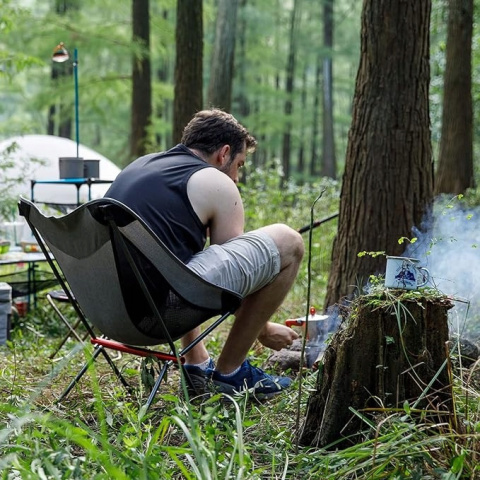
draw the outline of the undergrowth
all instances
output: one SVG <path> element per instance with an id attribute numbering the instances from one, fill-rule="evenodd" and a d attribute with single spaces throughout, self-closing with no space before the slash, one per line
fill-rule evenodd
<path id="1" fill-rule="evenodd" d="M 138 387 L 133 397 L 127 394 L 101 360 L 64 402 L 56 404 L 55 399 L 83 361 L 82 352 L 76 352 L 74 358 L 62 359 L 71 349 L 74 342 L 69 342 L 54 364 L 46 356 L 56 344 L 58 337 L 37 338 L 41 328 L 34 328 L 23 335 L 14 334 L 13 342 L 1 370 L 0 445 L 0 478 L 7 479 L 68 479 L 138 479 L 302 479 L 457 479 L 478 478 L 477 468 L 480 443 L 480 406 L 478 390 L 466 384 L 460 373 L 455 377 L 456 411 L 464 427 L 462 433 L 454 432 L 448 424 L 421 423 L 406 405 L 402 411 L 388 410 L 377 424 L 365 425 L 364 441 L 343 450 L 297 447 L 296 440 L 295 408 L 298 397 L 298 377 L 292 389 L 267 403 L 259 404 L 246 397 L 225 400 L 219 396 L 188 402 L 180 389 L 178 375 L 173 373 L 152 409 L 146 414 L 140 409 L 146 397 L 139 380 L 138 360 L 125 357 L 118 361 L 130 382 Z M 306 409 L 309 393 L 315 388 L 316 374 L 310 371 L 303 376 L 302 413 Z M 48 318 L 25 318 L 37 327 Z"/>
<path id="2" fill-rule="evenodd" d="M 185 398 L 177 371 L 172 372 L 152 408 L 146 413 L 141 409 L 147 395 L 139 374 L 140 361 L 127 355 L 115 360 L 127 378 L 136 388 L 132 396 L 126 393 L 102 359 L 96 365 L 63 402 L 57 404 L 56 399 L 85 360 L 85 354 L 70 340 L 51 361 L 48 357 L 66 331 L 43 300 L 27 317 L 15 320 L 11 342 L 0 349 L 0 478 L 7 479 L 263 479 L 455 479 L 480 478 L 477 468 L 480 430 L 480 408 L 478 388 L 466 381 L 461 370 L 455 375 L 456 411 L 464 426 L 462 433 L 452 431 L 449 427 L 419 423 L 408 410 L 386 412 L 379 424 L 365 425 L 365 441 L 343 450 L 297 446 L 296 406 L 298 401 L 304 415 L 310 392 L 316 387 L 317 373 L 308 371 L 297 377 L 291 389 L 268 403 L 256 403 L 245 397 L 226 399 L 219 396 L 191 401 Z M 278 176 L 260 171 L 250 174 L 248 186 L 242 187 L 248 230 L 268 223 L 285 222 L 298 229 L 310 222 L 310 206 L 323 187 L 327 191 L 315 209 L 316 218 L 321 219 L 335 213 L 338 205 L 338 186 L 333 183 L 290 187 L 281 193 L 277 187 Z M 312 303 L 321 310 L 330 263 L 330 250 L 336 228 L 335 219 L 312 231 Z M 306 308 L 307 264 L 305 259 L 295 286 L 273 320 L 281 322 L 288 318 L 302 316 Z M 208 346 L 214 356 L 218 355 L 226 331 L 219 330 L 210 338 Z M 250 353 L 254 363 L 261 365 L 270 353 L 257 345 Z M 300 380 L 302 396 L 298 398 Z"/>

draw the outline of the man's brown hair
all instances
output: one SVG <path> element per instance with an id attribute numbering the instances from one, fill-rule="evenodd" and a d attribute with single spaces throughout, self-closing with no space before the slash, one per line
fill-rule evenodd
<path id="1" fill-rule="evenodd" d="M 219 109 L 211 109 L 197 112 L 184 129 L 181 143 L 190 148 L 198 150 L 208 155 L 213 153 L 224 145 L 229 145 L 231 149 L 231 160 L 243 150 L 245 144 L 247 153 L 251 153 L 255 150 L 257 143 L 256 139 L 230 114 Z"/>

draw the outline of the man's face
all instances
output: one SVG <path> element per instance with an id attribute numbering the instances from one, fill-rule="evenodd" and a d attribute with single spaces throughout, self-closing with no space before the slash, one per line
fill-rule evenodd
<path id="1" fill-rule="evenodd" d="M 224 165 L 219 169 L 233 180 L 236 185 L 239 181 L 239 173 L 240 169 L 244 166 L 246 159 L 246 150 L 245 148 L 232 159 L 229 154 Z"/>

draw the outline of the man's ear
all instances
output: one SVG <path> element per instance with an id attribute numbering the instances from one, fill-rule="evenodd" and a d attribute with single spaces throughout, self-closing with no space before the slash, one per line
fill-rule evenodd
<path id="1" fill-rule="evenodd" d="M 217 160 L 219 164 L 219 166 L 223 166 L 228 162 L 230 155 L 231 149 L 229 144 L 222 146 L 217 152 Z"/>

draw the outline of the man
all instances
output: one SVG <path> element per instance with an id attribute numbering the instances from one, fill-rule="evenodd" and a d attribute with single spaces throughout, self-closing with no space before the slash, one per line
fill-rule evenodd
<path id="1" fill-rule="evenodd" d="M 134 210 L 181 260 L 206 280 L 241 294 L 244 298 L 222 351 L 215 365 L 202 342 L 186 354 L 186 368 L 194 384 L 201 387 L 210 376 L 218 390 L 230 394 L 249 388 L 258 397 L 267 398 L 280 392 L 292 383 L 288 377 L 271 376 L 250 364 L 245 358 L 256 339 L 269 348 L 279 350 L 291 344 L 298 336 L 291 328 L 268 321 L 293 285 L 304 250 L 303 240 L 297 232 L 284 224 L 273 224 L 245 234 L 243 205 L 238 188 L 239 171 L 245 163 L 247 154 L 255 150 L 257 141 L 233 116 L 218 109 L 199 111 L 185 127 L 181 143 L 167 152 L 147 155 L 136 160 L 124 169 L 110 187 L 106 196 L 119 200 Z M 182 339 L 182 345 L 188 345 L 199 333 L 198 327 Z M 210 246 L 204 249 L 207 235 L 210 239 Z"/>

